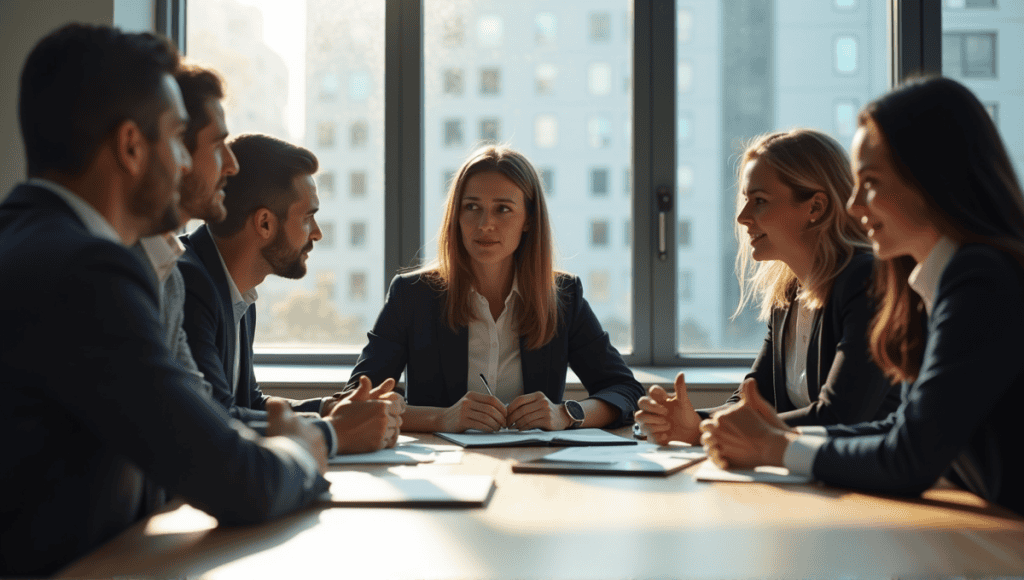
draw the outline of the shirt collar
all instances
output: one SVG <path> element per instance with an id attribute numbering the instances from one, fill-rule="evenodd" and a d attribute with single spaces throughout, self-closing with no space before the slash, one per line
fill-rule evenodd
<path id="1" fill-rule="evenodd" d="M 950 238 L 943 236 L 934 246 L 924 261 L 918 264 L 910 274 L 908 282 L 912 289 L 919 294 L 930 316 L 942 273 L 960 246 Z"/>
<path id="2" fill-rule="evenodd" d="M 32 178 L 25 182 L 29 185 L 46 189 L 52 192 L 63 200 L 83 223 L 89 233 L 96 237 L 105 239 L 124 246 L 124 242 L 108 220 L 90 204 L 74 193 L 62 186 L 49 180 L 38 178 Z"/>
<path id="3" fill-rule="evenodd" d="M 249 306 L 255 302 L 258 298 L 258 294 L 255 288 L 251 289 L 244 294 L 240 293 L 217 245 L 213 243 L 216 250 L 226 278 L 230 294 L 234 317 L 236 326 L 239 323 Z"/>
<path id="4" fill-rule="evenodd" d="M 522 297 L 518 287 L 518 278 L 517 273 L 513 279 L 513 283 L 509 293 L 505 301 L 505 306 L 508 307 L 512 302 L 514 296 Z M 486 300 L 483 296 L 478 293 L 472 285 L 470 288 L 470 298 L 478 300 Z"/>
<path id="5" fill-rule="evenodd" d="M 185 247 L 173 233 L 168 233 L 142 238 L 139 242 L 161 282 L 165 281 L 175 267 L 177 261 L 185 251 Z"/>

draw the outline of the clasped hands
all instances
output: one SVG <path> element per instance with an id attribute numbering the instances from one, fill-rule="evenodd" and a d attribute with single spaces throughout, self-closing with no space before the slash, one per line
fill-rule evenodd
<path id="1" fill-rule="evenodd" d="M 447 432 L 461 432 L 472 429 L 488 432 L 495 432 L 505 427 L 523 430 L 538 428 L 551 431 L 567 429 L 572 422 L 562 405 L 551 402 L 543 393 L 539 391 L 519 396 L 506 406 L 498 399 L 491 395 L 469 391 L 456 403 L 443 411 L 440 418 L 441 430 Z"/>
<path id="2" fill-rule="evenodd" d="M 739 402 L 713 414 L 711 418 L 701 421 L 688 397 L 683 373 L 679 373 L 675 380 L 675 394 L 670 397 L 661 386 L 652 385 L 647 396 L 641 398 L 635 418 L 649 438 L 661 446 L 671 441 L 680 441 L 692 444 L 701 443 L 712 461 L 721 468 L 749 468 L 760 465 L 782 466 L 784 453 L 788 445 L 798 434 L 796 430 L 785 424 L 759 393 L 756 380 L 752 378 L 746 379 L 741 385 Z"/>

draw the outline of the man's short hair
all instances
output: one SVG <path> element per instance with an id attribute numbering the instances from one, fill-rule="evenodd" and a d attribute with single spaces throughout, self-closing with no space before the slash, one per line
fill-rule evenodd
<path id="1" fill-rule="evenodd" d="M 206 103 L 211 99 L 224 99 L 224 84 L 220 75 L 215 71 L 192 62 L 186 62 L 181 65 L 175 74 L 175 78 L 180 88 L 189 119 L 183 138 L 185 144 L 190 152 L 195 152 L 197 145 L 197 134 L 208 126 L 212 120 L 206 108 Z"/>
<path id="2" fill-rule="evenodd" d="M 31 51 L 22 70 L 19 93 L 19 120 L 26 153 L 28 174 L 32 176 L 53 172 L 74 176 L 82 173 L 93 160 L 102 142 L 123 122 L 132 119 L 151 142 L 157 140 L 159 116 L 172 105 L 163 97 L 162 84 L 164 75 L 174 73 L 179 63 L 178 50 L 164 37 L 149 33 L 126 33 L 111 27 L 75 23 L 64 26 L 45 37 Z"/>
<path id="3" fill-rule="evenodd" d="M 246 220 L 261 208 L 266 208 L 275 214 L 279 220 L 286 220 L 289 207 L 298 199 L 293 188 L 295 177 L 315 174 L 318 169 L 318 160 L 311 151 L 271 136 L 260 134 L 245 134 L 235 138 L 229 144 L 238 162 L 240 170 L 236 175 L 228 177 L 224 190 L 225 196 L 224 204 L 227 210 L 227 219 L 217 224 L 207 224 L 212 233 L 219 237 L 228 237 L 240 232 Z"/>

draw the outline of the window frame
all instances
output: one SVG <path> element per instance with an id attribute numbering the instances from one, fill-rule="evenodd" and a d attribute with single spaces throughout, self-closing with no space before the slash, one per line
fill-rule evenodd
<path id="1" fill-rule="evenodd" d="M 654 192 L 660 186 L 677 192 L 676 128 L 676 2 L 672 0 L 633 0 L 633 44 L 632 223 L 633 252 L 632 261 L 632 349 L 623 353 L 626 363 L 635 366 L 750 366 L 755 353 L 689 355 L 677 352 L 676 285 L 678 244 L 669 244 L 667 258 L 657 259 L 657 211 Z M 384 287 L 397 270 L 415 265 L 424 237 L 421 209 L 423 181 L 435 177 L 422 175 L 424 147 L 436 145 L 425 143 L 423 124 L 423 1 L 385 0 L 385 48 L 384 94 L 397 96 L 384 99 L 384 213 L 388 216 L 384 233 Z M 941 3 L 927 0 L 888 0 L 888 61 L 890 86 L 915 73 L 941 73 Z M 313 352 L 257 347 L 255 359 L 256 364 L 354 364 L 359 352 L 322 349 Z M 185 0 L 155 0 L 156 30 L 171 37 L 185 51 Z M 675 239 L 678 202 L 665 218 L 667 239 Z M 462 39 L 465 43 L 466 27 L 462 21 Z"/>

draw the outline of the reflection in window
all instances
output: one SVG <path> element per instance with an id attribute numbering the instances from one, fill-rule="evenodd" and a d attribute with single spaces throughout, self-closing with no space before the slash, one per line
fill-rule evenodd
<path id="1" fill-rule="evenodd" d="M 317 133 L 317 146 L 321 148 L 330 148 L 334 146 L 335 138 L 335 126 L 333 122 L 322 122 L 318 124 Z"/>
<path id="2" fill-rule="evenodd" d="M 329 171 L 325 171 L 316 176 L 317 192 L 320 197 L 329 199 L 334 197 L 335 189 L 335 185 L 334 174 Z"/>
<path id="3" fill-rule="evenodd" d="M 371 80 L 369 73 L 362 71 L 352 72 L 349 78 L 349 96 L 350 100 L 356 102 L 365 100 L 369 97 Z"/>
<path id="4" fill-rule="evenodd" d="M 556 115 L 538 115 L 535 121 L 535 143 L 538 148 L 552 148 L 556 146 L 558 142 L 558 124 Z"/>
<path id="5" fill-rule="evenodd" d="M 556 16 L 552 13 L 538 13 L 535 17 L 535 40 L 538 46 L 550 46 L 556 44 L 557 28 L 557 21 Z"/>
<path id="6" fill-rule="evenodd" d="M 609 13 L 605 12 L 599 12 L 595 13 L 591 13 L 589 18 L 590 28 L 590 40 L 596 42 L 606 42 L 610 40 L 611 36 L 611 17 Z"/>
<path id="7" fill-rule="evenodd" d="M 605 197 L 608 195 L 609 187 L 609 170 L 606 168 L 592 168 L 590 176 L 590 190 L 592 194 L 597 197 Z"/>
<path id="8" fill-rule="evenodd" d="M 498 95 L 500 92 L 500 69 L 496 68 L 486 68 L 481 69 L 480 80 L 480 93 L 483 95 Z"/>
<path id="9" fill-rule="evenodd" d="M 500 120 L 497 118 L 485 118 L 480 121 L 480 140 L 487 142 L 495 142 L 499 141 L 500 127 Z"/>
<path id="10" fill-rule="evenodd" d="M 340 89 L 340 82 L 337 74 L 330 72 L 326 72 L 321 76 L 320 83 L 320 92 L 319 96 L 321 101 L 329 102 L 335 100 Z"/>
<path id="11" fill-rule="evenodd" d="M 541 179 L 543 189 L 546 197 L 550 197 L 554 195 L 555 191 L 554 184 L 554 169 L 548 168 L 541 168 L 539 171 L 539 175 Z"/>
<path id="12" fill-rule="evenodd" d="M 366 222 L 356 221 L 350 224 L 350 246 L 354 248 L 362 248 L 366 246 L 367 228 Z"/>
<path id="13" fill-rule="evenodd" d="M 677 43 L 682 44 L 688 43 L 691 39 L 691 34 L 693 23 L 693 14 L 688 10 L 679 10 L 677 13 L 676 28 L 677 26 Z"/>
<path id="14" fill-rule="evenodd" d="M 602 62 L 591 64 L 588 69 L 588 86 L 589 90 L 592 95 L 607 95 L 611 93 L 612 79 L 612 72 L 610 64 Z"/>
<path id="15" fill-rule="evenodd" d="M 362 148 L 366 146 L 368 142 L 368 134 L 369 130 L 367 121 L 360 120 L 352 123 L 350 130 L 350 143 L 352 148 Z"/>
<path id="16" fill-rule="evenodd" d="M 855 101 L 849 100 L 840 100 L 835 103 L 835 122 L 836 134 L 843 137 L 851 137 L 856 130 L 858 105 Z"/>
<path id="17" fill-rule="evenodd" d="M 841 36 L 836 38 L 835 43 L 835 70 L 842 74 L 851 74 L 856 72 L 858 64 L 857 45 L 857 39 L 852 36 Z"/>
<path id="18" fill-rule="evenodd" d="M 558 71 L 557 67 L 553 64 L 548 63 L 538 64 L 535 70 L 536 84 L 536 91 L 538 95 L 549 95 L 554 94 L 555 87 Z"/>
<path id="19" fill-rule="evenodd" d="M 693 79 L 693 64 L 689 61 L 679 61 L 677 69 L 677 90 L 681 93 L 686 93 L 690 91 Z"/>
<path id="20" fill-rule="evenodd" d="M 350 173 L 350 195 L 353 197 L 365 197 L 367 190 L 367 175 L 365 171 L 354 171 Z"/>
<path id="21" fill-rule="evenodd" d="M 453 17 L 443 21 L 441 35 L 442 43 L 447 47 L 451 48 L 460 46 L 464 43 L 465 37 L 465 25 L 462 17 Z"/>
<path id="22" fill-rule="evenodd" d="M 463 142 L 463 127 L 461 119 L 448 119 L 443 122 L 443 145 L 446 147 L 455 147 L 462 146 Z"/>
<path id="23" fill-rule="evenodd" d="M 974 32 L 970 33 L 943 33 L 943 75 L 960 78 L 996 78 L 996 58 L 995 54 L 996 32 Z"/>
<path id="24" fill-rule="evenodd" d="M 679 194 L 683 195 L 688 194 L 692 191 L 694 180 L 694 173 L 693 168 L 689 165 L 682 164 L 677 167 L 677 186 Z"/>
<path id="25" fill-rule="evenodd" d="M 608 223 L 603 220 L 592 220 L 590 230 L 590 243 L 592 247 L 608 247 L 609 239 Z"/>
<path id="26" fill-rule="evenodd" d="M 349 279 L 349 299 L 353 301 L 365 301 L 367 297 L 367 285 L 366 281 L 367 277 L 365 272 L 351 272 Z"/>
<path id="27" fill-rule="evenodd" d="M 610 297 L 610 276 L 608 272 L 604 270 L 597 270 L 590 273 L 587 288 L 585 289 L 589 301 L 595 303 L 603 303 L 608 301 Z"/>
<path id="28" fill-rule="evenodd" d="M 450 189 L 453 184 L 455 177 L 456 171 L 452 169 L 447 169 L 442 171 L 442 176 L 441 197 L 446 198 Z"/>
<path id="29" fill-rule="evenodd" d="M 611 142 L 611 120 L 605 115 L 594 115 L 589 118 L 588 123 L 588 133 L 590 146 L 594 148 L 606 148 L 610 146 Z"/>
<path id="30" fill-rule="evenodd" d="M 683 302 L 689 302 L 692 300 L 693 288 L 692 290 L 693 282 L 693 273 L 687 269 L 680 272 L 678 294 L 679 300 Z"/>
<path id="31" fill-rule="evenodd" d="M 677 232 L 677 237 L 680 247 L 687 248 L 691 246 L 691 222 L 687 217 L 679 221 Z"/>
<path id="32" fill-rule="evenodd" d="M 452 95 L 462 95 L 464 90 L 464 84 L 463 69 L 459 68 L 450 68 L 444 70 L 443 77 L 443 90 L 445 94 Z"/>
<path id="33" fill-rule="evenodd" d="M 484 47 L 497 47 L 501 45 L 503 40 L 503 23 L 500 17 L 495 15 L 482 16 L 478 21 L 478 27 L 477 32 L 480 45 Z"/>
<path id="34" fill-rule="evenodd" d="M 320 228 L 322 236 L 321 240 L 317 244 L 322 248 L 333 248 L 335 243 L 335 227 L 333 222 L 329 221 L 322 221 L 317 223 Z"/>

